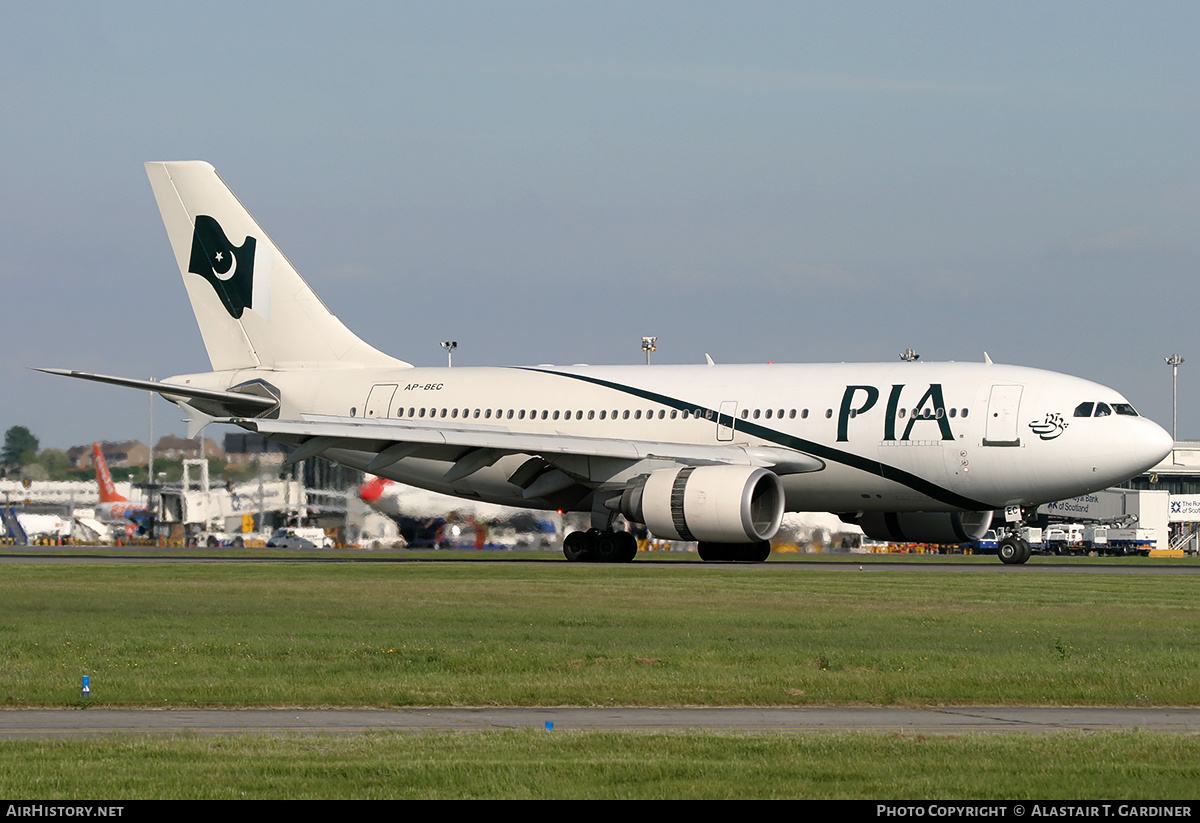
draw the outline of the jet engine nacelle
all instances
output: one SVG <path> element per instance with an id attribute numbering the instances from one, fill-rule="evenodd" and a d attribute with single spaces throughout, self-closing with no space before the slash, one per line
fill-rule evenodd
<path id="1" fill-rule="evenodd" d="M 655 535 L 666 539 L 723 543 L 744 543 L 770 540 L 778 531 L 784 510 L 784 491 L 779 477 L 766 469 L 735 466 L 702 466 L 658 470 L 634 479 L 625 490 L 620 501 L 620 511 L 629 520 L 645 524 Z"/>
<path id="2" fill-rule="evenodd" d="M 852 520 L 862 528 L 867 537 L 878 540 L 938 544 L 958 544 L 980 539 L 991 525 L 993 511 L 979 512 L 867 512 Z"/>

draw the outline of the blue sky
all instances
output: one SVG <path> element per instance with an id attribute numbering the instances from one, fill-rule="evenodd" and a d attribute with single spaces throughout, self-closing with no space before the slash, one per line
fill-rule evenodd
<path id="1" fill-rule="evenodd" d="M 910 345 L 930 359 L 995 360 L 1074 373 L 1120 389 L 1144 413 L 1170 426 L 1170 353 L 1181 352 L 1180 436 L 1200 438 L 1200 350 L 1190 308 L 1200 303 L 1200 49 L 1200 7 L 1193 3 L 618 3 L 14 3 L 5 5 L 6 48 L 0 52 L 0 281 L 3 285 L 1 428 L 27 424 L 48 447 L 147 436 L 145 395 L 29 372 L 42 364 L 141 377 L 205 370 L 207 363 L 141 163 L 147 160 L 202 159 L 211 162 L 332 309 L 366 341 L 420 366 L 444 363 L 440 340 L 457 339 L 456 364 L 637 363 L 643 333 L 660 337 L 656 362 L 860 361 L 891 360 Z M 184 431 L 175 408 L 157 400 L 155 434 Z"/>

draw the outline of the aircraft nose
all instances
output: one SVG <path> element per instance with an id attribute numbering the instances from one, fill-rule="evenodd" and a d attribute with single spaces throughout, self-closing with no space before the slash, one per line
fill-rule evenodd
<path id="1" fill-rule="evenodd" d="M 1149 463 L 1146 468 L 1150 468 L 1159 463 L 1172 453 L 1175 443 L 1173 436 L 1162 427 L 1151 421 L 1145 420 L 1150 430 L 1145 436 L 1145 449 L 1147 459 L 1153 458 L 1153 462 Z"/>
<path id="2" fill-rule="evenodd" d="M 1147 418 L 1138 418 L 1125 421 L 1129 424 L 1125 435 L 1120 443 L 1113 442 L 1105 468 L 1114 476 L 1121 478 L 1112 482 L 1120 482 L 1144 473 L 1158 464 L 1173 452 L 1174 438 L 1163 428 Z"/>

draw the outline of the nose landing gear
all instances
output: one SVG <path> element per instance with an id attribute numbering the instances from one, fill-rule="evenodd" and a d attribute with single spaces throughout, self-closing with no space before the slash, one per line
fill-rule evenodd
<path id="1" fill-rule="evenodd" d="M 998 554 L 1002 563 L 1010 565 L 1017 565 L 1026 563 L 1030 558 L 1032 551 L 1030 543 L 1020 534 L 1024 520 L 1024 510 L 1019 506 L 1009 506 L 1005 508 L 1006 529 L 1007 535 L 999 541 L 998 548 Z"/>
<path id="2" fill-rule="evenodd" d="M 999 541 L 998 552 L 1000 559 L 1003 563 L 1013 565 L 1026 563 L 1031 555 L 1031 546 L 1028 541 L 1017 535 L 1010 534 Z"/>

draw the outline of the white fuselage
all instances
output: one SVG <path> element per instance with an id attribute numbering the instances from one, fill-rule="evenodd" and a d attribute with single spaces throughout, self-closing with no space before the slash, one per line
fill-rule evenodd
<path id="1" fill-rule="evenodd" d="M 1011 505 L 1035 505 L 1110 487 L 1150 468 L 1171 450 L 1171 437 L 1158 425 L 1137 415 L 1118 392 L 1093 382 L 1039 369 L 991 364 L 929 362 L 884 364 L 633 366 L 620 367 L 253 369 L 173 377 L 169 381 L 223 390 L 256 378 L 277 387 L 281 397 L 280 420 L 316 415 L 388 420 L 433 428 L 448 427 L 687 445 L 738 445 L 799 452 L 824 462 L 823 470 L 781 473 L 788 511 L 946 511 L 996 509 Z M 463 449 L 428 448 L 376 472 L 382 476 L 443 493 L 525 508 L 551 505 L 531 499 L 508 479 L 527 456 L 514 454 L 450 483 L 444 477 Z M 618 488 L 629 479 L 623 465 L 607 465 L 603 459 L 580 457 L 558 461 L 556 467 L 599 488 Z M 332 448 L 324 456 L 364 470 L 374 453 Z M 1111 411 L 1101 416 L 1074 416 L 1087 402 Z"/>

